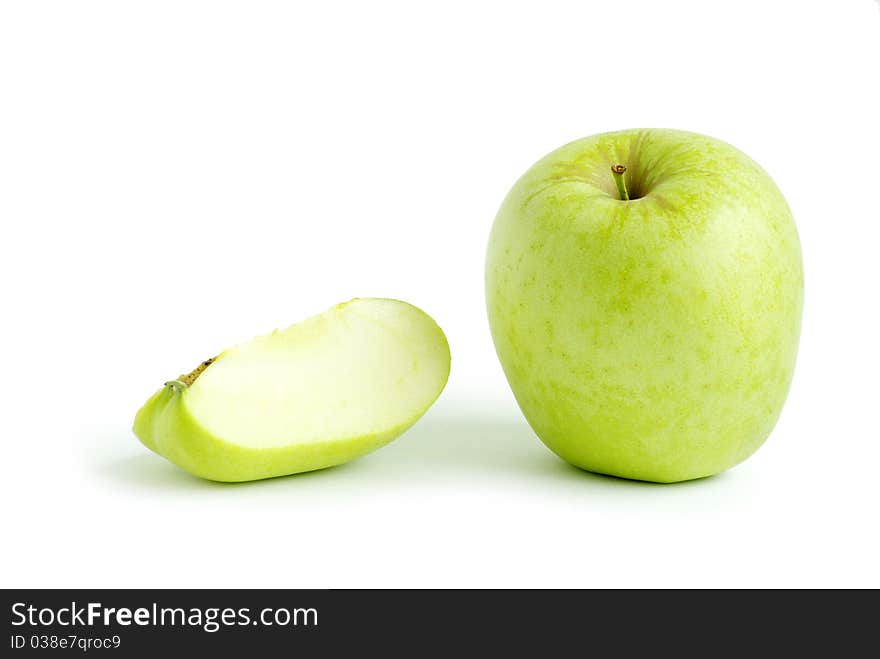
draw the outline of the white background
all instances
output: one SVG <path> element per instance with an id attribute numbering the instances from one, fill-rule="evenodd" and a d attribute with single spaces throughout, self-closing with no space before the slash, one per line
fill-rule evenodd
<path id="1" fill-rule="evenodd" d="M 0 215 L 2 455 L 1 586 L 306 587 L 880 586 L 878 320 L 880 220 L 880 6 L 871 0 L 763 2 L 542 2 L 527 3 L 5 2 L 0 9 Z M 799 225 L 806 267 L 806 301 L 800 359 L 789 400 L 774 434 L 752 459 L 720 477 L 673 486 L 655 486 L 596 476 L 568 467 L 542 446 L 521 417 L 494 355 L 483 304 L 483 258 L 491 221 L 510 185 L 537 158 L 565 142 L 594 133 L 642 125 L 681 128 L 719 136 L 759 160 L 785 192 Z M 198 481 L 140 446 L 129 429 L 135 411 L 160 384 L 229 345 L 289 324 L 354 296 L 391 296 L 414 302 L 438 319 L 452 344 L 453 372 L 444 395 L 417 426 L 394 443 L 362 460 L 322 472 L 234 486 Z"/>

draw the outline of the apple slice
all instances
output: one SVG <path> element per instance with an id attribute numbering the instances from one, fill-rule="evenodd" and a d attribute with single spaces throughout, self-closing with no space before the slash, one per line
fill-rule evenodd
<path id="1" fill-rule="evenodd" d="M 147 447 L 196 476 L 217 481 L 248 481 L 320 469 L 355 459 L 392 441 L 415 423 L 439 396 L 449 376 L 450 355 L 446 337 L 433 319 L 413 305 L 390 299 L 365 298 L 351 300 L 292 326 L 251 340 L 199 365 L 194 371 L 170 382 L 149 399 L 135 417 L 134 432 Z"/>

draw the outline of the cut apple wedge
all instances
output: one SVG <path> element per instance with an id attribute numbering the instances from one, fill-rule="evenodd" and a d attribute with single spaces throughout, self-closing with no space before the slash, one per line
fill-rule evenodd
<path id="1" fill-rule="evenodd" d="M 433 319 L 413 305 L 390 299 L 367 298 L 351 300 L 292 326 L 252 340 L 201 363 L 195 370 L 167 383 L 137 412 L 133 431 L 147 447 L 196 476 L 217 481 L 246 481 L 310 471 L 344 463 L 389 443 L 414 424 L 440 395 L 449 376 L 450 356 L 447 339 Z"/>

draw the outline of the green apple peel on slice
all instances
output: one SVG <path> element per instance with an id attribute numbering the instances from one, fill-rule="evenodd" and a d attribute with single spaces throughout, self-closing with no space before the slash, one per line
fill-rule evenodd
<path id="1" fill-rule="evenodd" d="M 368 298 L 346 302 L 292 326 L 251 340 L 199 365 L 193 372 L 170 382 L 149 399 L 135 417 L 134 432 L 147 447 L 196 476 L 218 481 L 246 481 L 310 471 L 344 463 L 389 443 L 414 424 L 440 395 L 449 376 L 450 356 L 447 339 L 432 318 L 412 305 L 397 300 Z"/>

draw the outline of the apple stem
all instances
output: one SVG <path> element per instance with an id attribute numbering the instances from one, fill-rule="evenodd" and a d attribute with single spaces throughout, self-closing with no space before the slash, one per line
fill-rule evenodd
<path id="1" fill-rule="evenodd" d="M 187 374 L 179 376 L 177 379 L 165 382 L 165 386 L 168 386 L 179 393 L 189 388 L 195 381 L 217 358 L 213 357 L 199 364 L 194 370 Z"/>
<path id="2" fill-rule="evenodd" d="M 623 174 L 625 173 L 627 168 L 623 164 L 618 164 L 611 167 L 612 174 L 621 200 L 628 201 L 629 197 Z"/>

